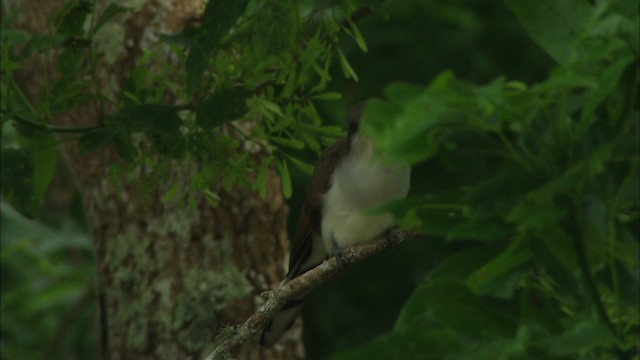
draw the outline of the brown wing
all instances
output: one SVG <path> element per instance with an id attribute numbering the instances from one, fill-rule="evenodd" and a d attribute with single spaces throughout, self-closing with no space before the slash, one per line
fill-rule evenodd
<path id="1" fill-rule="evenodd" d="M 309 266 L 302 267 L 311 254 L 313 242 L 312 234 L 320 232 L 323 203 L 322 205 L 322 196 L 329 190 L 331 177 L 335 169 L 339 162 L 344 156 L 348 149 L 348 139 L 344 138 L 337 141 L 325 150 L 316 163 L 312 176 L 307 189 L 307 197 L 303 206 L 297 228 L 291 252 L 289 266 L 289 272 L 284 279 L 289 280 L 308 270 Z"/>

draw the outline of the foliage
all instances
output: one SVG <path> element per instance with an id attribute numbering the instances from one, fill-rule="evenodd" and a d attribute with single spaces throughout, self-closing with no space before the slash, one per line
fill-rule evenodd
<path id="1" fill-rule="evenodd" d="M 470 2 L 388 1 L 374 10 L 390 17 L 388 23 L 357 24 L 349 18 L 363 1 L 211 1 L 204 9 L 200 25 L 187 27 L 181 34 L 165 34 L 159 43 L 148 49 L 123 81 L 122 92 L 113 95 L 98 85 L 97 68 L 109 66 L 97 56 L 94 42 L 110 25 L 131 15 L 133 9 L 84 0 L 69 2 L 57 18 L 53 34 L 30 34 L 11 28 L 10 16 L 2 21 L 1 102 L 3 132 L 12 124 L 19 135 L 16 143 L 2 142 L 2 196 L 23 216 L 34 218 L 55 169 L 55 132 L 74 134 L 84 152 L 114 146 L 121 160 L 110 168 L 115 176 L 137 176 L 140 188 L 149 191 L 167 183 L 167 168 L 176 163 L 196 163 L 187 188 L 169 186 L 166 198 L 184 190 L 191 200 L 202 194 L 215 206 L 214 184 L 247 186 L 266 196 L 266 169 L 276 169 L 281 176 L 284 195 L 299 204 L 313 158 L 342 131 L 324 118 L 334 115 L 341 96 L 354 101 L 383 92 L 366 107 L 362 127 L 390 160 L 415 164 L 411 197 L 387 206 L 402 226 L 423 230 L 430 239 L 409 244 L 387 259 L 378 258 L 318 293 L 307 308 L 310 357 L 386 359 L 638 358 L 638 149 L 638 1 L 534 0 L 504 1 L 512 13 L 481 9 Z M 27 98 L 14 76 L 35 53 L 60 54 L 37 103 Z M 99 104 L 101 123 L 85 129 L 51 126 L 51 117 L 91 102 Z M 3 295 L 2 357 L 32 357 L 21 349 L 34 343 L 18 343 L 17 317 L 8 322 L 4 319 L 19 297 Z M 14 246 L 4 240 L 22 237 L 6 233 L 3 225 L 3 288 L 26 297 L 24 288 L 5 282 L 5 269 L 20 269 Z M 39 279 L 69 276 L 69 266 L 43 274 L 40 267 L 24 275 L 25 288 Z M 543 58 L 519 34 L 524 30 L 550 58 Z M 86 277 L 62 293 L 75 298 Z M 399 57 L 379 44 L 386 40 L 397 44 Z M 134 172 L 139 166 L 152 166 L 147 176 Z M 36 310 L 20 308 L 15 314 L 39 315 Z M 510 56 L 489 56 L 485 46 Z M 60 254 L 39 253 L 32 258 L 42 260 Z M 60 315 L 59 301 L 47 310 Z M 424 33 L 436 33 L 425 47 Z M 482 16 L 495 16 L 495 21 L 482 22 Z M 371 299 L 384 299 L 385 309 Z"/>
<path id="2" fill-rule="evenodd" d="M 0 205 L 2 248 L 0 259 L 2 290 L 0 309 L 2 320 L 0 327 L 2 338 L 0 349 L 3 358 L 12 359 L 62 358 L 67 359 L 94 358 L 97 346 L 97 335 L 95 331 L 86 331 L 95 327 L 96 302 L 93 278 L 94 271 L 93 252 L 89 235 L 74 221 L 65 218 L 56 226 L 31 221 L 24 218 L 4 203 Z"/>
<path id="3" fill-rule="evenodd" d="M 21 143 L 18 149 L 3 147 L 3 159 L 8 164 L 2 190 L 6 200 L 25 216 L 33 218 L 53 171 L 55 154 L 51 132 L 80 133 L 79 143 L 84 152 L 114 145 L 122 161 L 112 166 L 112 173 L 122 176 L 135 173 L 136 167 L 153 163 L 150 177 L 144 183 L 154 188 L 165 182 L 156 175 L 172 161 L 202 164 L 185 191 L 192 201 L 196 195 L 204 195 L 214 202 L 217 196 L 209 190 L 223 177 L 226 190 L 235 185 L 250 185 L 264 196 L 266 187 L 264 173 L 274 163 L 283 181 L 283 191 L 289 197 L 291 193 L 288 163 L 307 171 L 311 166 L 293 152 L 307 148 L 319 155 L 322 148 L 342 134 L 339 127 L 323 126 L 314 102 L 339 98 L 339 94 L 325 92 L 329 67 L 337 56 L 343 66 L 350 67 L 336 44 L 343 29 L 363 43 L 355 24 L 344 19 L 355 10 L 356 4 L 348 0 L 335 3 L 280 1 L 215 1 L 207 4 L 199 27 L 188 26 L 182 34 L 164 35 L 161 42 L 148 49 L 124 81 L 121 94 L 110 94 L 103 89 L 97 76 L 97 67 L 104 64 L 98 60 L 93 42 L 113 19 L 129 16 L 132 10 L 111 3 L 107 6 L 87 0 L 68 2 L 55 22 L 55 34 L 31 34 L 10 28 L 11 19 L 3 20 L 2 63 L 2 119 L 13 123 L 20 134 Z M 51 75 L 36 105 L 28 99 L 15 79 L 15 72 L 21 70 L 24 62 L 36 53 L 60 50 L 55 74 Z M 51 125 L 51 117 L 90 102 L 98 102 L 101 114 L 100 125 L 86 128 L 64 128 Z M 258 162 L 240 149 L 242 141 L 249 141 L 266 157 Z M 176 76 L 167 70 L 183 66 L 184 76 Z M 184 44 L 189 48 L 188 56 L 184 54 Z"/>
<path id="4" fill-rule="evenodd" d="M 485 85 L 473 85 L 456 78 L 451 72 L 444 71 L 427 86 L 394 83 L 385 88 L 385 100 L 372 100 L 365 110 L 362 130 L 372 137 L 389 160 L 416 164 L 428 161 L 442 164 L 443 173 L 434 176 L 450 182 L 436 192 L 415 195 L 385 207 L 394 213 L 401 226 L 415 228 L 451 241 L 474 240 L 478 244 L 445 259 L 417 288 L 402 308 L 392 331 L 340 355 L 336 359 L 375 358 L 387 353 L 386 358 L 435 358 L 503 359 L 520 358 L 629 358 L 638 355 L 638 188 L 638 57 L 637 18 L 634 11 L 621 11 L 626 4 L 604 1 L 593 6 L 583 1 L 506 1 L 535 41 L 559 63 L 546 80 L 530 86 L 500 77 Z M 482 252 L 498 243 L 502 250 L 484 261 L 476 261 Z"/>

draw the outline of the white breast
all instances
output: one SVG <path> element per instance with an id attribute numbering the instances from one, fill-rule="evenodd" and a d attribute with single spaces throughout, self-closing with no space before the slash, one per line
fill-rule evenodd
<path id="1" fill-rule="evenodd" d="M 370 141 L 357 135 L 352 144 L 351 149 L 346 157 L 337 167 L 332 178 L 332 184 L 329 190 L 325 195 L 322 224 L 322 236 L 327 253 L 331 253 L 333 238 L 339 247 L 343 248 L 370 241 L 383 232 L 392 225 L 393 219 L 390 214 L 371 216 L 362 213 L 368 210 L 378 207 L 390 201 L 405 197 L 409 191 L 410 181 L 410 167 L 405 165 L 387 164 L 374 154 L 374 148 Z"/>

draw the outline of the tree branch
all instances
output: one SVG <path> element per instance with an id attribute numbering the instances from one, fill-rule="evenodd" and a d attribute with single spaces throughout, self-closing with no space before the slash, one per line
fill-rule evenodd
<path id="1" fill-rule="evenodd" d="M 264 293 L 263 296 L 267 298 L 266 302 L 242 324 L 232 328 L 230 334 L 222 335 L 221 343 L 217 345 L 214 351 L 210 353 L 206 360 L 220 360 L 229 358 L 232 349 L 247 342 L 255 335 L 261 332 L 267 323 L 286 302 L 334 278 L 340 273 L 389 247 L 389 242 L 382 236 L 372 242 L 344 250 L 340 261 L 333 257 L 327 260 L 320 265 L 293 279 L 281 287 Z M 398 229 L 392 232 L 393 245 L 398 245 L 407 240 L 419 236 L 417 232 Z"/>

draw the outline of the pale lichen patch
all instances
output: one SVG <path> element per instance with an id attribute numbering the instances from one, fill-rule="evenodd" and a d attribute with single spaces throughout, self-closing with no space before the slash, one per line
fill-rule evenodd
<path id="1" fill-rule="evenodd" d="M 148 219 L 148 230 L 162 237 L 165 237 L 170 235 L 182 240 L 188 239 L 190 235 L 192 225 L 199 219 L 196 211 L 187 207 L 183 209 L 169 212 L 165 212 L 165 216 Z"/>
<path id="2" fill-rule="evenodd" d="M 101 55 L 104 62 L 109 65 L 115 63 L 121 56 L 125 54 L 125 29 L 123 24 L 112 22 L 107 22 L 95 35 L 93 39 L 93 46 L 96 52 Z"/>

